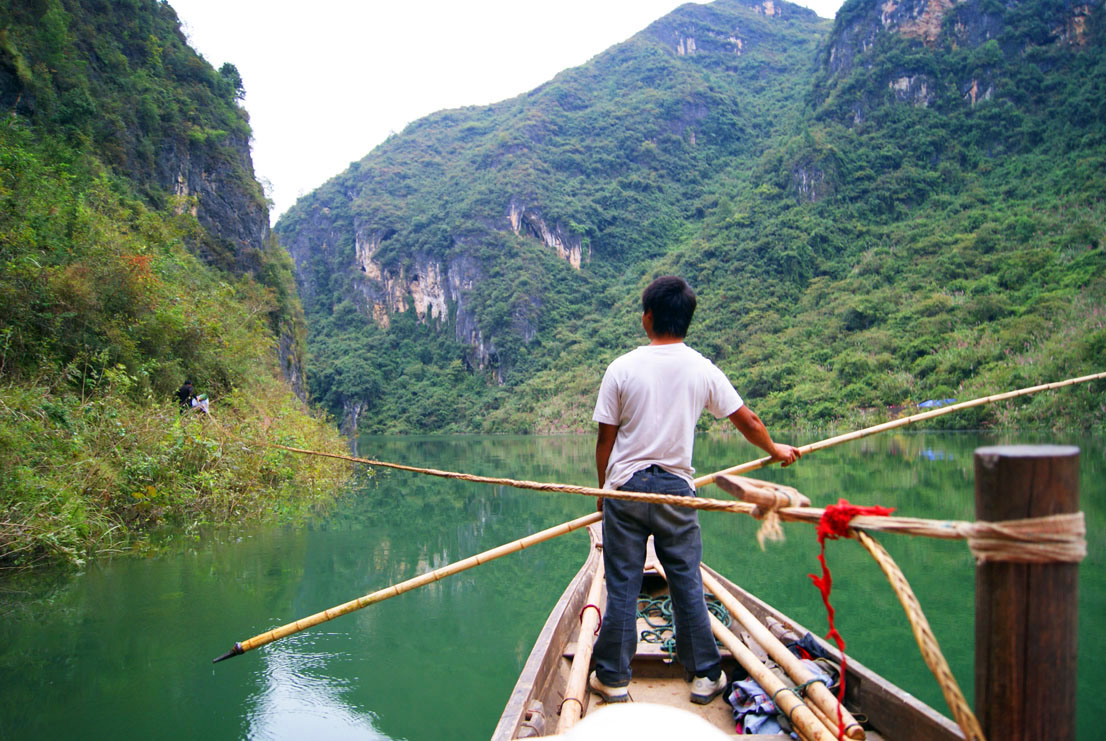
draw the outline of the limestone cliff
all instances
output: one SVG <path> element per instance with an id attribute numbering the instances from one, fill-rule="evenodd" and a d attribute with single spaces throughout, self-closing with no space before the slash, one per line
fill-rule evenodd
<path id="1" fill-rule="evenodd" d="M 1083 2 L 1068 0 L 1046 6 L 1044 16 L 1034 17 L 1027 35 L 1026 15 L 1039 15 L 1041 8 L 1026 11 L 1018 0 L 854 0 L 843 5 L 823 54 L 824 79 L 816 88 L 816 97 L 825 102 L 835 87 L 865 92 L 851 96 L 849 117 L 854 125 L 863 122 L 871 109 L 886 99 L 921 107 L 958 104 L 970 106 L 993 99 L 996 94 L 1015 94 L 1014 80 L 997 80 L 994 71 L 999 59 L 1025 55 L 1054 44 L 1077 48 L 1085 45 L 1089 26 L 1096 14 L 1101 15 L 1103 0 Z M 951 54 L 980 48 L 953 78 L 938 74 L 928 60 L 933 53 Z M 865 90 L 857 79 L 865 77 L 870 84 Z M 989 41 L 994 52 L 985 51 Z"/>
<path id="2" fill-rule="evenodd" d="M 278 356 L 288 378 L 303 396 L 303 321 L 290 276 L 279 277 L 271 258 L 278 253 L 271 240 L 267 202 L 251 165 L 249 116 L 240 104 L 244 93 L 238 71 L 228 62 L 218 72 L 190 47 L 171 6 L 156 0 L 134 0 L 127 4 L 77 0 L 51 0 L 47 2 L 11 2 L 0 7 L 0 108 L 87 155 L 118 184 L 123 184 L 154 208 L 192 213 L 201 228 L 188 233 L 189 248 L 208 263 L 235 274 L 248 273 L 271 286 L 284 303 L 272 314 L 271 324 L 278 337 Z"/>

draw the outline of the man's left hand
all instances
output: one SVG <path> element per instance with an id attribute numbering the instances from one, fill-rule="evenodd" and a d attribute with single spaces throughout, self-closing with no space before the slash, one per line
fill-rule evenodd
<path id="1" fill-rule="evenodd" d="M 801 453 L 799 449 L 790 445 L 776 443 L 774 446 L 775 450 L 772 456 L 773 461 L 780 461 L 782 467 L 786 467 L 797 461 L 801 457 Z"/>

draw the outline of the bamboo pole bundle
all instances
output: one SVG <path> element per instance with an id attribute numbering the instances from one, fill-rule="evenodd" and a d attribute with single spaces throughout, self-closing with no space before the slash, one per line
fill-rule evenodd
<path id="1" fill-rule="evenodd" d="M 581 617 L 580 630 L 574 655 L 569 674 L 557 729 L 557 735 L 564 734 L 578 722 L 583 713 L 583 700 L 594 643 L 593 639 L 601 619 L 601 612 L 598 606 L 604 598 L 605 588 L 605 574 L 603 561 L 600 559 L 592 581 Z"/>
<path id="2" fill-rule="evenodd" d="M 714 594 L 752 637 L 768 654 L 798 685 L 809 683 L 806 696 L 827 716 L 834 719 L 838 713 L 838 701 L 822 682 L 813 682 L 815 675 L 739 601 L 705 570 L 701 569 L 704 586 Z M 862 741 L 866 735 L 864 730 L 848 710 L 841 706 L 841 719 L 845 726 L 845 736 L 856 741 Z"/>
<path id="3" fill-rule="evenodd" d="M 777 706 L 788 718 L 801 737 L 808 741 L 832 741 L 837 737 L 795 693 L 790 690 L 773 672 L 768 669 L 752 651 L 714 616 L 710 615 L 712 630 L 715 636 L 759 685 L 770 695 Z"/>
<path id="4" fill-rule="evenodd" d="M 802 738 L 810 740 L 833 739 L 838 737 L 831 730 L 826 717 L 814 701 L 810 707 L 765 665 L 763 661 L 730 630 L 711 613 L 712 632 L 756 682 L 766 691 L 770 693 L 773 701 L 787 716 Z M 701 568 L 704 586 L 708 588 L 730 612 L 731 616 L 735 615 L 734 605 L 747 612 L 744 607 L 708 573 Z M 668 581 L 663 566 L 655 559 L 646 564 L 646 570 L 652 569 Z M 854 735 L 849 736 L 857 741 L 864 741 L 865 731 L 853 720 L 855 728 L 850 727 Z M 765 642 L 754 637 L 760 647 L 766 648 Z M 852 716 L 842 709 L 846 718 L 852 721 Z M 811 683 L 808 687 L 821 686 L 820 683 Z M 768 638 L 779 643 L 769 632 Z M 836 709 L 836 697 L 832 705 Z M 753 621 L 760 625 L 750 614 Z"/>

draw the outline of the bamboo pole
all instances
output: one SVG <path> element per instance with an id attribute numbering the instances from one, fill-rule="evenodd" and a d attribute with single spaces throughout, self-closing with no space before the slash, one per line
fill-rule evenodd
<path id="1" fill-rule="evenodd" d="M 587 526 L 601 519 L 602 513 L 596 512 L 533 534 L 442 567 L 296 621 L 257 635 L 235 644 L 231 650 L 212 661 L 216 663 L 322 623 L 392 597 L 524 549 L 530 546 Z"/>
<path id="2" fill-rule="evenodd" d="M 752 637 L 768 654 L 798 684 L 804 684 L 814 679 L 815 675 L 738 600 L 705 570 L 701 569 L 704 586 L 714 594 Z M 812 682 L 807 689 L 807 696 L 827 717 L 837 718 L 839 705 L 837 699 L 822 682 Z M 840 706 L 841 719 L 845 726 L 845 735 L 856 741 L 862 741 L 866 735 L 864 730 L 848 710 Z"/>
<path id="3" fill-rule="evenodd" d="M 491 560 L 582 527 L 601 518 L 600 512 L 555 527 L 421 576 L 393 586 L 235 644 L 233 649 L 213 661 L 218 662 L 328 620 Z M 800 452 L 804 454 L 971 407 L 1076 384 L 1106 378 L 1104 372 L 976 399 L 874 426 L 800 447 Z M 540 490 L 561 490 L 590 495 L 610 496 L 607 490 L 476 476 L 451 472 L 417 468 L 403 465 L 297 448 L 270 443 L 272 447 L 296 453 L 322 456 L 451 478 Z M 774 459 L 766 456 L 755 460 L 695 479 L 695 487 L 700 488 L 714 482 L 720 475 L 745 473 L 767 466 Z M 784 508 L 779 513 L 783 519 L 804 519 L 813 514 L 812 508 Z M 858 521 L 865 518 L 854 518 L 853 527 L 862 528 Z M 461 564 L 468 564 L 460 568 L 454 568 Z"/>
<path id="4" fill-rule="evenodd" d="M 601 497 L 612 497 L 611 490 L 588 487 L 483 476 L 413 466 L 358 457 L 292 447 L 274 443 L 266 443 L 270 447 L 294 453 L 325 457 L 373 466 L 390 468 L 446 478 L 539 491 L 570 493 Z M 830 438 L 797 448 L 802 455 L 882 432 L 969 408 L 1039 392 L 1106 378 L 1106 372 L 1103 372 L 980 398 L 921 413 Z M 696 488 L 707 486 L 723 475 L 744 473 L 762 468 L 774 461 L 771 457 L 767 456 L 697 478 L 693 481 Z"/>
<path id="5" fill-rule="evenodd" d="M 580 629 L 576 647 L 569 674 L 556 733 L 560 735 L 565 733 L 580 720 L 583 710 L 583 702 L 594 643 L 593 638 L 601 621 L 600 603 L 603 599 L 605 588 L 605 573 L 603 561 L 600 559 L 593 578 L 582 613 Z"/>
<path id="6" fill-rule="evenodd" d="M 1106 378 L 1106 372 L 1089 375 L 979 398 L 902 418 L 824 440 L 797 448 L 802 455 L 868 436 L 977 406 L 1010 399 L 1039 392 Z M 696 488 L 713 483 L 716 477 L 726 474 L 740 474 L 759 469 L 774 461 L 771 457 L 766 456 L 759 459 L 695 479 Z"/>
<path id="7" fill-rule="evenodd" d="M 794 728 L 802 738 L 808 741 L 833 741 L 837 736 L 822 723 L 809 707 L 758 659 L 756 655 L 713 615 L 709 615 L 713 633 L 748 673 L 769 694 L 776 705 L 788 718 Z"/>
<path id="8" fill-rule="evenodd" d="M 764 622 L 772 635 L 785 644 L 799 641 L 799 636 L 792 631 L 789 627 L 785 626 L 777 620 L 769 616 Z M 833 721 L 816 705 L 811 702 L 808 706 L 812 711 L 827 728 L 836 729 L 837 725 L 836 721 Z"/>

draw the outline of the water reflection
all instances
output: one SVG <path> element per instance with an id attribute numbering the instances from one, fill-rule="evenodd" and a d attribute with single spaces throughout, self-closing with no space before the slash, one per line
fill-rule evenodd
<path id="1" fill-rule="evenodd" d="M 261 673 L 262 689 L 248 698 L 248 738 L 261 740 L 299 738 L 356 739 L 360 741 L 391 738 L 375 728 L 375 714 L 350 707 L 343 699 L 354 679 L 327 676 L 324 672 L 335 657 L 330 654 L 311 651 L 312 638 L 303 636 L 294 636 L 270 646 L 262 651 L 263 669 Z"/>

